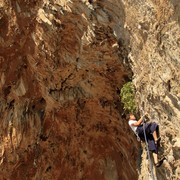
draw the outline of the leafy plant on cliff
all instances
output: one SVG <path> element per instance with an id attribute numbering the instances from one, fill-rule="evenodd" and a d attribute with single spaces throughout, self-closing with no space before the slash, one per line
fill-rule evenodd
<path id="1" fill-rule="evenodd" d="M 131 113 L 135 113 L 137 112 L 137 108 L 135 100 L 135 89 L 133 84 L 131 83 L 133 82 L 129 82 L 125 84 L 124 84 L 120 92 L 121 102 L 123 103 L 124 107 L 123 107 L 125 111 L 127 111 Z"/>

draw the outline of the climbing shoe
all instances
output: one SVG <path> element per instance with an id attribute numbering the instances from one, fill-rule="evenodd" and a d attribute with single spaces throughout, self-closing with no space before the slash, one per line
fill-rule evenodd
<path id="1" fill-rule="evenodd" d="M 156 163 L 155 164 L 156 167 L 160 167 L 165 159 L 167 158 L 163 157 L 161 160 Z"/>
<path id="2" fill-rule="evenodd" d="M 154 165 L 157 167 L 160 167 L 162 165 L 163 161 L 160 161 Z"/>

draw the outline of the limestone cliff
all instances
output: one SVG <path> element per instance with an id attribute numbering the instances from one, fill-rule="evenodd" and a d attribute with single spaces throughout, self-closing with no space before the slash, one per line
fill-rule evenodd
<path id="1" fill-rule="evenodd" d="M 180 14 L 178 0 L 147 0 L 143 1 L 139 0 L 132 1 L 128 0 L 54 0 L 50 1 L 46 0 L 1 0 L 0 5 L 0 132 L 1 136 L 0 143 L 0 179 L 108 179 L 148 179 L 146 159 L 143 152 L 140 166 L 137 165 L 139 147 L 133 134 L 128 127 L 126 121 L 120 116 L 123 112 L 119 97 L 119 88 L 132 77 L 130 66 L 134 75 L 133 79 L 137 92 L 137 100 L 141 108 L 149 114 L 149 118 L 159 123 L 162 137 L 162 145 L 160 153 L 167 155 L 167 159 L 162 166 L 155 173 L 157 179 L 177 179 L 180 173 L 179 164 L 179 107 L 179 69 L 180 63 L 179 59 L 180 43 L 179 30 Z"/>
<path id="2" fill-rule="evenodd" d="M 130 131 L 127 127 L 127 123 L 121 119 L 121 111 L 118 90 L 129 76 L 123 65 L 123 60 L 128 54 L 122 42 L 120 48 L 112 27 L 116 28 L 117 34 L 125 36 L 123 29 L 123 7 L 119 4 L 109 2 L 92 5 L 84 1 L 43 1 L 5 0 L 0 2 L 0 50 L 0 93 L 0 132 L 1 136 L 0 147 L 0 179 L 73 179 L 137 179 L 136 163 L 137 145 L 133 146 L 134 137 L 129 135 Z"/>
<path id="3" fill-rule="evenodd" d="M 166 156 L 166 160 L 160 168 L 154 169 L 154 173 L 157 179 L 178 179 L 180 176 L 180 130 L 179 131 L 180 123 L 180 58 L 180 5 L 179 1 L 165 1 L 167 0 L 156 1 L 152 0 L 138 1 L 126 1 L 124 2 L 126 18 L 125 23 L 125 28 L 130 32 L 130 43 L 131 49 L 128 56 L 131 63 L 131 66 L 134 73 L 133 81 L 136 87 L 137 93 L 137 101 L 141 111 L 141 109 L 149 114 L 149 119 L 160 124 L 160 133 L 162 138 L 160 151 L 160 155 Z M 140 179 L 148 179 L 147 169 L 146 161 L 143 157 L 142 168 L 142 174 L 140 175 Z"/>

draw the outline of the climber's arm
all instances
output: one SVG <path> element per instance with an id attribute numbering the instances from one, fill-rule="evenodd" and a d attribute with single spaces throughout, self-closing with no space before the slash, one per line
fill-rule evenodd
<path id="1" fill-rule="evenodd" d="M 141 117 L 138 121 L 132 124 L 132 126 L 138 126 L 142 123 L 143 119 L 143 117 Z"/>

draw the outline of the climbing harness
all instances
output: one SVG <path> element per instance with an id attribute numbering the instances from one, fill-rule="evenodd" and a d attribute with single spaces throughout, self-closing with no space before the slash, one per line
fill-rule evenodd
<path id="1" fill-rule="evenodd" d="M 137 139 L 138 142 L 142 141 L 141 140 L 137 132 L 135 132 Z"/>
<path id="2" fill-rule="evenodd" d="M 152 180 L 156 180 L 154 178 L 153 170 L 152 161 L 151 161 L 149 149 L 146 135 L 145 128 L 144 115 L 143 113 L 143 130 L 145 141 L 147 151 L 149 162 L 150 169 L 152 178 Z"/>

